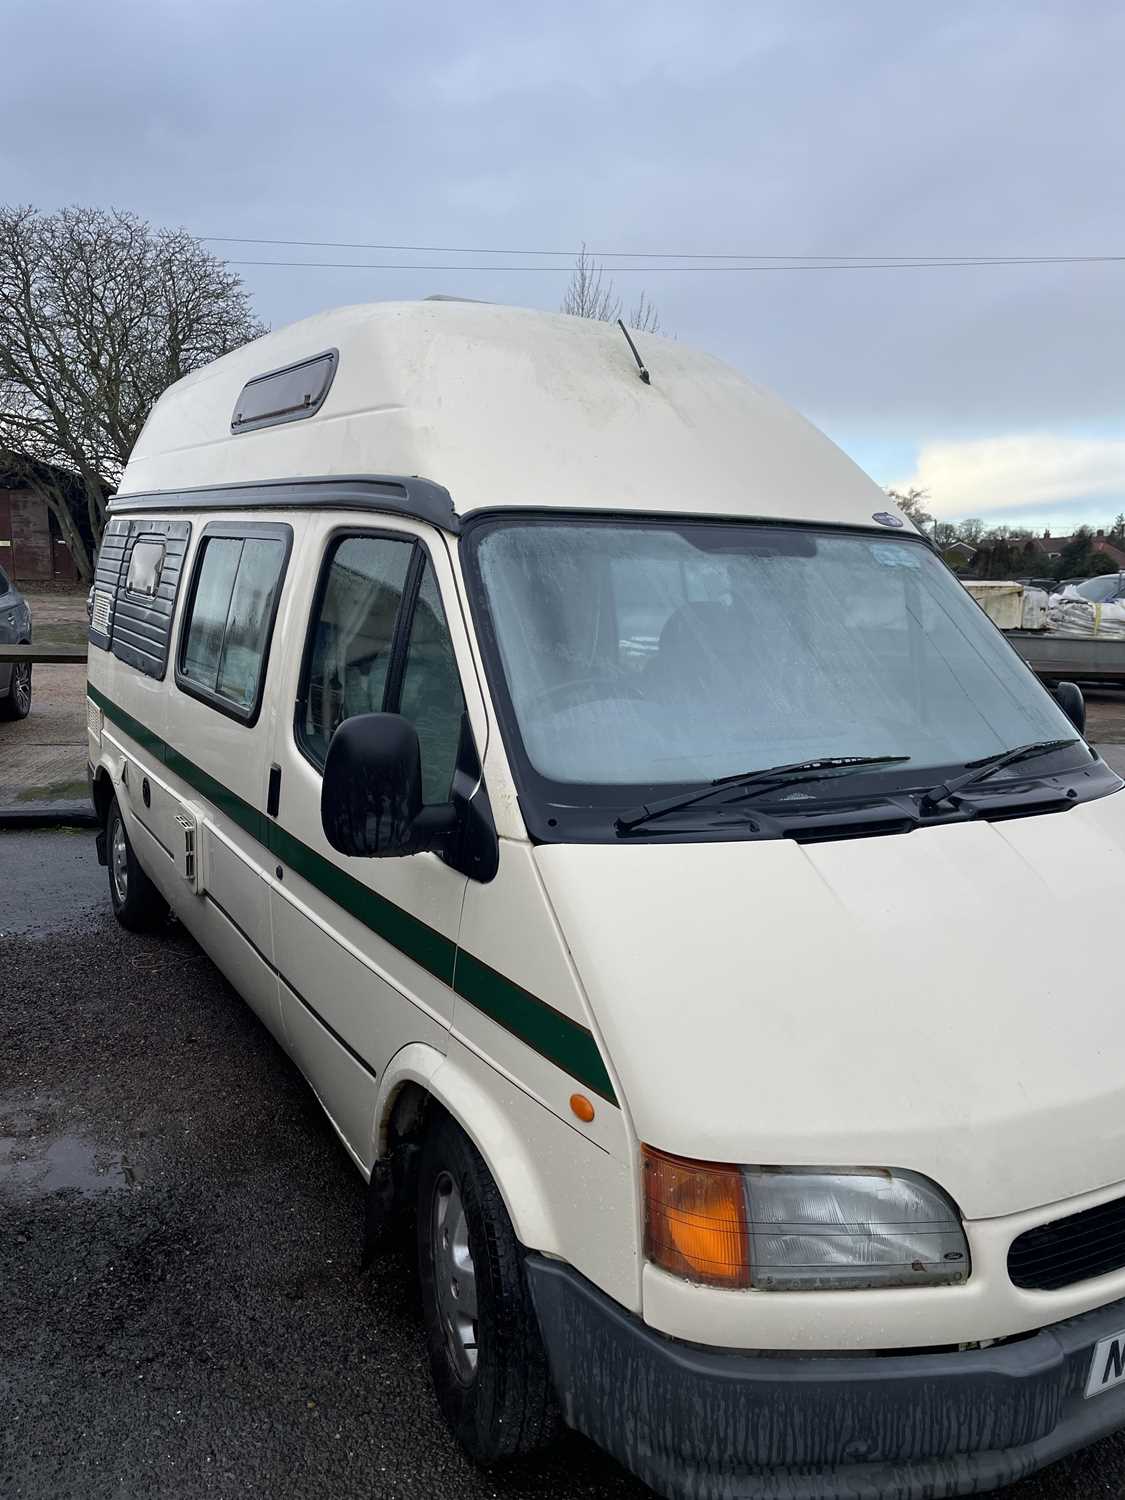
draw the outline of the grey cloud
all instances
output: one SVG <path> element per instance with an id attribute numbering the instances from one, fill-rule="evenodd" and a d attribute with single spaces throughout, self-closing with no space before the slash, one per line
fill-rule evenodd
<path id="1" fill-rule="evenodd" d="M 9 72 L 0 165 L 3 196 L 51 207 L 70 201 L 117 203 L 200 232 L 444 244 L 746 250 L 794 253 L 1125 253 L 1125 213 L 1118 188 L 1125 131 L 1119 81 L 1125 14 L 1115 3 L 919 7 L 885 3 L 655 5 L 578 2 L 564 7 L 442 3 L 416 8 L 319 2 L 86 5 L 85 0 L 37 0 L 9 11 L 5 47 L 28 64 Z M 659 272 L 617 278 L 627 299 L 644 285 L 680 338 L 712 348 L 798 403 L 835 434 L 915 442 L 1012 430 L 1120 427 L 1125 265 L 1116 266 L 819 273 Z M 276 324 L 338 302 L 443 291 L 556 307 L 567 274 L 244 269 L 261 313 Z M 243 259 L 346 259 L 343 253 L 244 247 Z M 49 59 L 53 87 L 46 103 L 38 60 Z M 405 259 L 357 251 L 356 259 Z"/>

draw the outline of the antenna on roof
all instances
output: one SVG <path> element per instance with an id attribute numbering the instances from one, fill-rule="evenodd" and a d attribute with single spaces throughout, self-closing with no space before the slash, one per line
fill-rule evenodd
<path id="1" fill-rule="evenodd" d="M 636 361 L 642 382 L 648 386 L 651 382 L 649 373 L 623 320 L 618 318 L 618 324 Z"/>

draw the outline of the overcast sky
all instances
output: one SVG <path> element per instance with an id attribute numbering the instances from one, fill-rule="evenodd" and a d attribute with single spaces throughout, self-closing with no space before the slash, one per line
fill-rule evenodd
<path id="1" fill-rule="evenodd" d="M 121 206 L 204 235 L 500 248 L 510 252 L 546 248 L 819 256 L 1125 255 L 1124 7 L 1115 0 L 924 5 L 858 0 L 709 3 L 403 3 L 267 0 L 0 0 L 7 68 L 0 152 L 0 198 L 53 209 L 69 202 Z M 1125 261 L 1120 264 L 789 272 L 649 270 L 616 276 L 626 301 L 644 287 L 677 337 L 718 353 L 798 405 L 883 483 L 924 485 L 936 513 L 1061 526 L 1125 509 Z M 259 313 L 274 326 L 335 304 L 445 292 L 555 309 L 566 285 L 566 270 L 381 270 L 240 266 Z M 457 256 L 215 243 L 231 260 L 457 261 Z M 466 264 L 565 266 L 511 253 L 464 257 Z"/>

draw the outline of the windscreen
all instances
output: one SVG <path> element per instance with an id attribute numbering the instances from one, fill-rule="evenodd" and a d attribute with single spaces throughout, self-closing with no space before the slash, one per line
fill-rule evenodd
<path id="1" fill-rule="evenodd" d="M 911 782 L 928 768 L 955 766 L 1030 742 L 1074 736 L 1070 723 L 949 571 L 924 544 L 904 537 L 731 524 L 524 520 L 494 523 L 478 539 L 474 554 L 523 749 L 537 773 L 555 782 L 605 785 L 704 782 L 758 767 L 828 756 L 903 755 Z"/>

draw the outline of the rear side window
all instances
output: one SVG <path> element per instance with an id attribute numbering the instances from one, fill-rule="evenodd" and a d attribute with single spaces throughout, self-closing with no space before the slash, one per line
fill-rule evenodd
<path id="1" fill-rule="evenodd" d="M 2 568 L 0 571 L 0 595 L 7 594 L 10 590 L 10 585 L 8 579 Z"/>
<path id="2" fill-rule="evenodd" d="M 291 530 L 288 526 L 248 525 L 242 528 L 208 528 L 201 541 L 182 632 L 177 677 L 179 688 L 250 724 L 258 717 L 271 636 L 291 541 Z"/>

